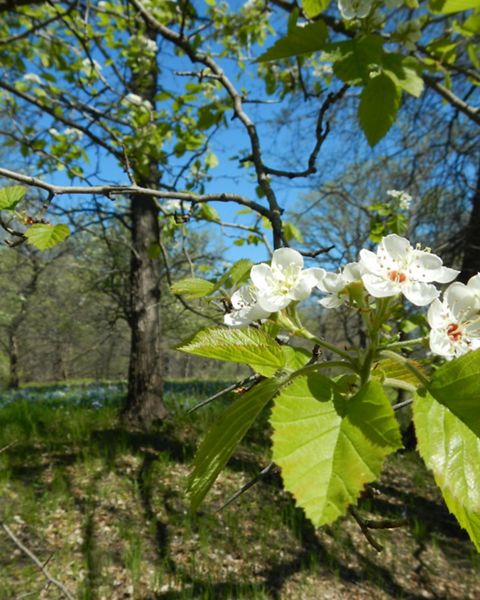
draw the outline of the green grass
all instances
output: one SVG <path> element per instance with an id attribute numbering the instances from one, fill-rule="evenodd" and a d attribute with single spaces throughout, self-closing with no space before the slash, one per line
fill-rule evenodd
<path id="1" fill-rule="evenodd" d="M 118 420 L 118 411 L 125 392 L 124 386 L 96 384 L 37 386 L 20 390 L 17 394 L 0 394 L 0 448 L 13 444 L 0 455 L 0 518 L 48 565 L 48 569 L 80 600 L 218 598 L 258 599 L 379 598 L 480 598 L 479 564 L 471 545 L 442 504 L 433 483 L 414 454 L 397 455 L 388 463 L 385 474 L 369 498 L 364 499 L 360 510 L 369 517 L 409 517 L 409 527 L 374 533 L 386 550 L 379 556 L 368 544 L 354 522 L 348 518 L 316 532 L 282 489 L 277 473 L 268 476 L 223 513 L 215 512 L 221 503 L 269 462 L 267 414 L 254 426 L 196 515 L 190 514 L 184 486 L 197 443 L 228 398 L 190 415 L 186 409 L 223 386 L 218 382 L 172 382 L 166 386 L 166 401 L 172 417 L 153 432 L 128 431 Z M 53 588 L 41 591 L 46 583 L 36 568 L 0 529 L 0 600 L 11 600 L 28 593 L 33 598 L 60 598 Z"/>

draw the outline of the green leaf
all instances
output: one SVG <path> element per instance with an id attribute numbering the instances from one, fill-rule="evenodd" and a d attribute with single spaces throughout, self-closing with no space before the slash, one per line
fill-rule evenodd
<path id="1" fill-rule="evenodd" d="M 241 329 L 213 328 L 206 328 L 196 333 L 188 340 L 182 343 L 177 349 L 183 352 L 216 359 L 249 365 L 259 374 L 268 377 L 272 376 L 285 365 L 285 357 L 279 344 L 262 331 L 251 328 Z"/>
<path id="2" fill-rule="evenodd" d="M 479 0 L 445 0 L 445 2 L 435 2 L 431 3 L 433 8 L 434 12 L 439 12 L 443 14 L 449 14 L 463 11 L 471 9 L 479 9 Z"/>
<path id="3" fill-rule="evenodd" d="M 24 233 L 29 243 L 36 247 L 38 249 L 42 251 L 49 249 L 57 245 L 66 239 L 71 234 L 68 226 L 64 224 L 34 224 Z"/>
<path id="4" fill-rule="evenodd" d="M 373 147 L 385 136 L 395 120 L 400 104 L 401 93 L 390 77 L 383 73 L 371 79 L 362 92 L 360 102 L 358 115 L 361 126 L 367 138 L 369 145 Z"/>
<path id="5" fill-rule="evenodd" d="M 281 347 L 285 357 L 285 368 L 290 370 L 295 371 L 305 366 L 312 357 L 312 354 L 303 348 L 298 348 L 286 345 L 282 345 Z"/>
<path id="6" fill-rule="evenodd" d="M 229 407 L 215 425 L 207 434 L 200 446 L 195 457 L 193 470 L 190 476 L 188 487 L 192 510 L 196 510 L 219 474 L 248 430 L 262 410 L 277 391 L 278 385 L 274 380 L 266 380 L 256 385 L 244 394 Z"/>
<path id="7" fill-rule="evenodd" d="M 304 241 L 301 233 L 299 229 L 294 224 L 290 223 L 284 223 L 283 232 L 284 230 L 284 235 L 287 241 L 294 239 L 301 243 Z"/>
<path id="8" fill-rule="evenodd" d="M 461 419 L 479 438 L 480 435 L 480 350 L 476 350 L 445 364 L 434 373 L 429 391 L 435 398 L 439 402 L 453 412 L 457 418 Z"/>
<path id="9" fill-rule="evenodd" d="M 248 278 L 253 263 L 248 259 L 240 259 L 232 265 L 232 267 L 220 278 L 215 287 L 216 290 L 225 285 L 231 288 L 239 286 L 242 283 Z"/>
<path id="10" fill-rule="evenodd" d="M 256 60 L 256 62 L 264 62 L 296 56 L 314 52 L 323 49 L 328 33 L 327 28 L 323 21 L 318 21 L 309 24 L 304 27 L 296 27 L 289 31 L 287 35 L 279 40 Z"/>
<path id="11" fill-rule="evenodd" d="M 419 73 L 419 66 L 417 61 L 411 57 L 407 57 L 397 54 L 388 53 L 384 55 L 383 62 L 384 70 L 394 82 L 399 87 L 415 97 L 419 97 L 422 93 L 424 89 L 424 83 L 423 79 Z"/>
<path id="12" fill-rule="evenodd" d="M 460 524 L 468 533 L 476 548 L 480 553 L 480 471 L 478 467 L 480 463 L 480 440 L 477 434 L 470 428 L 449 408 L 436 400 L 429 392 L 424 396 L 417 395 L 414 400 L 414 420 L 419 452 L 428 467 L 432 470 L 436 482 L 441 490 L 448 508 L 455 516 Z M 475 406 L 478 413 L 478 392 Z M 461 383 L 457 389 L 461 389 Z"/>
<path id="13" fill-rule="evenodd" d="M 0 188 L 0 210 L 13 210 L 20 201 L 26 194 L 27 188 L 22 186 L 13 186 L 9 187 Z"/>
<path id="14" fill-rule="evenodd" d="M 345 82 L 349 82 L 361 80 L 368 81 L 370 71 L 381 63 L 383 51 L 383 39 L 378 35 L 368 35 L 351 41 L 341 42 L 336 45 L 337 49 L 341 51 L 343 57 L 336 61 L 332 67 L 336 75 Z"/>
<path id="15" fill-rule="evenodd" d="M 183 295 L 189 298 L 199 298 L 207 296 L 214 291 L 215 285 L 211 282 L 201 278 L 189 277 L 190 278 L 185 278 L 174 283 L 171 287 L 172 293 L 176 295 Z"/>
<path id="16" fill-rule="evenodd" d="M 350 399 L 343 399 L 333 382 L 320 375 L 299 376 L 276 397 L 271 417 L 273 429 L 273 459 L 281 468 L 285 488 L 293 494 L 297 502 L 316 527 L 332 522 L 346 513 L 348 506 L 356 503 L 363 488 L 366 484 L 378 478 L 385 457 L 402 445 L 399 428 L 389 401 L 378 382 L 370 382 Z"/>
<path id="17" fill-rule="evenodd" d="M 303 10 L 305 14 L 309 19 L 314 17 L 318 15 L 326 9 L 330 3 L 330 0 L 302 0 L 302 4 Z"/>
<path id="18" fill-rule="evenodd" d="M 381 372 L 388 378 L 402 381 L 418 387 L 421 385 L 418 379 L 412 371 L 411 371 L 400 362 L 392 359 L 382 359 L 375 364 L 375 373 Z M 428 375 L 420 363 L 410 360 L 409 362 L 415 366 L 417 370 L 423 373 L 427 378 Z"/>

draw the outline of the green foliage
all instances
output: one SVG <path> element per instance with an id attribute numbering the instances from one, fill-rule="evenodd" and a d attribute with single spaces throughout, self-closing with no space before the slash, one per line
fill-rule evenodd
<path id="1" fill-rule="evenodd" d="M 390 77 L 382 73 L 371 79 L 362 92 L 358 113 L 360 124 L 371 147 L 375 146 L 386 134 L 395 120 L 400 104 L 400 92 Z"/>
<path id="2" fill-rule="evenodd" d="M 185 297 L 193 299 L 208 296 L 215 288 L 215 284 L 205 279 L 193 277 L 188 277 L 174 283 L 171 287 L 172 293 L 178 295 L 184 295 Z"/>
<path id="3" fill-rule="evenodd" d="M 480 463 L 480 441 L 476 433 L 461 421 L 454 412 L 439 402 L 429 392 L 416 397 L 414 405 L 414 419 L 419 451 L 426 464 L 432 471 L 449 509 L 455 516 L 462 527 L 466 529 L 477 550 L 480 551 L 480 477 L 478 467 Z"/>
<path id="4" fill-rule="evenodd" d="M 299 376 L 275 398 L 271 419 L 273 430 L 273 459 L 281 468 L 285 488 L 292 493 L 314 525 L 318 526 L 330 523 L 346 513 L 348 506 L 357 502 L 359 495 L 365 484 L 378 478 L 385 457 L 401 446 L 400 432 L 390 404 L 379 383 L 370 382 L 349 400 L 342 397 L 334 383 L 325 377 L 319 375 Z"/>
<path id="5" fill-rule="evenodd" d="M 242 283 L 248 279 L 251 268 L 254 264 L 248 259 L 241 259 L 236 261 L 218 281 L 216 285 L 216 289 L 219 289 L 224 286 L 231 288 L 239 287 Z"/>
<path id="6" fill-rule="evenodd" d="M 254 386 L 237 400 L 226 410 L 213 428 L 209 431 L 199 447 L 195 458 L 193 470 L 189 479 L 188 489 L 190 496 L 192 510 L 196 510 L 219 474 L 248 430 L 257 418 L 262 410 L 276 393 L 278 385 L 274 380 L 266 380 Z"/>
<path id="7" fill-rule="evenodd" d="M 305 13 L 308 18 L 312 18 L 316 16 L 322 12 L 327 8 L 330 3 L 330 0 L 302 0 L 302 6 Z"/>
<path id="8" fill-rule="evenodd" d="M 71 234 L 68 226 L 64 224 L 43 224 L 39 223 L 31 226 L 25 233 L 28 242 L 40 250 L 43 251 L 54 247 L 66 239 Z"/>
<path id="9" fill-rule="evenodd" d="M 0 210 L 13 210 L 26 194 L 27 188 L 22 186 L 11 186 L 9 187 L 0 188 Z"/>
<path id="10" fill-rule="evenodd" d="M 176 348 L 181 351 L 200 356 L 239 363 L 247 364 L 259 374 L 268 377 L 272 376 L 285 365 L 285 358 L 280 345 L 261 330 L 246 329 L 206 328 L 197 333 Z"/>
<path id="11" fill-rule="evenodd" d="M 463 11 L 471 9 L 479 9 L 479 4 L 478 0 L 442 0 L 438 1 L 434 0 L 431 3 L 432 7 L 435 11 L 444 14 L 449 14 Z"/>
<path id="12" fill-rule="evenodd" d="M 317 51 L 323 48 L 327 37 L 327 28 L 322 20 L 308 24 L 304 27 L 300 27 L 296 26 L 290 29 L 286 36 L 279 40 L 269 49 L 258 58 L 256 62 L 265 62 L 307 54 Z"/>

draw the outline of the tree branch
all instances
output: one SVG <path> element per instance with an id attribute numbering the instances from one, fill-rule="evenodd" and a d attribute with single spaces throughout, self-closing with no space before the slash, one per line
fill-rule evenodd
<path id="1" fill-rule="evenodd" d="M 1 526 L 6 533 L 19 549 L 23 551 L 35 564 L 49 582 L 57 587 L 68 600 L 75 600 L 74 598 L 63 584 L 52 576 L 35 554 L 22 543 L 8 526 L 2 522 Z"/>

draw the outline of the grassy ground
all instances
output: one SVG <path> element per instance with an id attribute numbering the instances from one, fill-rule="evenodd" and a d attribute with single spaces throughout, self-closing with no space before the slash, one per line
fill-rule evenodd
<path id="1" fill-rule="evenodd" d="M 272 473 L 221 514 L 214 511 L 224 500 L 269 462 L 265 421 L 254 428 L 217 483 L 199 515 L 190 516 L 185 495 L 185 480 L 197 442 L 217 409 L 208 408 L 189 417 L 184 407 L 214 391 L 211 385 L 171 385 L 166 398 L 172 413 L 172 421 L 151 434 L 127 431 L 117 421 L 117 410 L 124 390 L 118 386 L 43 387 L 0 398 L 0 448 L 15 443 L 0 454 L 0 519 L 45 562 L 52 575 L 62 581 L 78 600 L 218 598 L 259 599 L 364 599 L 397 598 L 480 599 L 479 563 L 474 549 L 442 504 L 430 477 L 413 454 L 398 455 L 388 462 L 384 476 L 360 509 L 364 517 L 409 518 L 408 527 L 374 533 L 385 549 L 379 555 L 364 538 L 356 523 L 350 518 L 316 532 L 281 489 L 278 474 Z M 53 586 L 46 587 L 41 573 L 0 529 L 0 599 L 62 598 Z"/>

